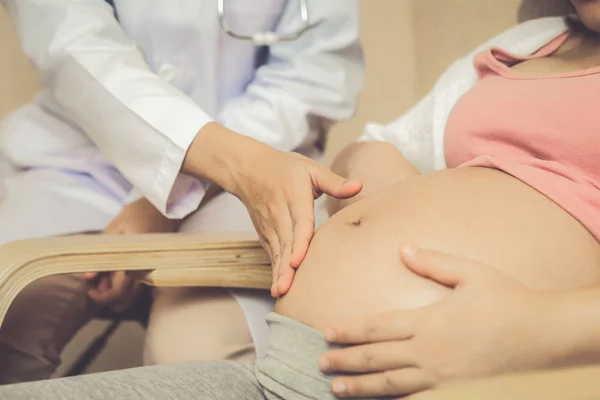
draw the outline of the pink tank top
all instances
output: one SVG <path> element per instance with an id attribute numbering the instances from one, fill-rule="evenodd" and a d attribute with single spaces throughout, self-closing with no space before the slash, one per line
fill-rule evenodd
<path id="1" fill-rule="evenodd" d="M 445 133 L 445 155 L 448 168 L 477 166 L 494 168 L 506 172 L 542 193 L 572 215 L 600 241 L 600 67 L 573 72 L 542 75 L 531 74 L 512 70 L 508 65 L 524 60 L 548 56 L 562 45 L 571 33 L 565 33 L 552 41 L 531 57 L 518 57 L 496 48 L 478 54 L 475 59 L 475 67 L 480 78 L 477 84 L 458 101 L 450 114 Z"/>

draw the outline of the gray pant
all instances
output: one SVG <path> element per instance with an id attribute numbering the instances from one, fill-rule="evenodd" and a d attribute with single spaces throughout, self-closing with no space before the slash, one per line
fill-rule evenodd
<path id="1" fill-rule="evenodd" d="M 330 348 L 320 333 L 307 326 L 288 318 L 272 313 L 267 318 L 270 329 L 270 335 L 267 355 L 253 363 L 237 363 L 230 361 L 206 361 L 138 368 L 128 370 L 5 386 L 0 387 L 0 399 L 18 400 L 23 399 L 31 400 L 40 399 L 48 400 L 121 399 L 174 399 L 243 400 L 261 399 L 266 400 L 297 399 L 334 400 L 329 388 L 332 378 L 321 373 L 317 365 L 317 358 Z"/>

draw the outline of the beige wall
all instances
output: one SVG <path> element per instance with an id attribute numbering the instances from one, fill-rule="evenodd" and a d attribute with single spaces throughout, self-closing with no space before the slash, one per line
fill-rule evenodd
<path id="1" fill-rule="evenodd" d="M 413 9 L 415 1 L 403 0 L 363 0 L 361 4 L 361 18 L 362 40 L 364 49 L 367 75 L 365 81 L 365 89 L 361 96 L 358 111 L 352 121 L 335 126 L 329 137 L 326 156 L 329 162 L 342 147 L 356 138 L 367 121 L 389 122 L 413 103 L 417 88 L 417 65 L 414 57 L 415 51 Z"/>
<path id="2" fill-rule="evenodd" d="M 28 61 L 23 55 L 21 51 L 13 30 L 10 24 L 7 20 L 4 9 L 0 6 L 0 118 L 19 105 L 29 101 L 39 86 L 39 81 L 37 75 Z"/>
<path id="3" fill-rule="evenodd" d="M 347 143 L 353 140 L 360 132 L 367 121 L 386 122 L 398 116 L 428 90 L 436 78 L 453 59 L 465 53 L 486 39 L 514 23 L 519 0 L 362 0 L 362 21 L 363 41 L 367 67 L 366 86 L 361 98 L 358 113 L 352 121 L 336 126 L 330 137 L 327 154 L 329 160 Z M 29 100 L 39 85 L 38 77 L 22 55 L 4 11 L 0 9 L 0 87 L 0 118 L 17 106 Z"/>
<path id="4" fill-rule="evenodd" d="M 521 0 L 415 0 L 413 17 L 415 28 L 414 34 L 416 42 L 416 61 L 419 66 L 417 93 L 420 96 L 424 95 L 442 72 L 454 59 L 469 52 L 490 38 L 515 24 L 517 19 L 517 10 Z"/>

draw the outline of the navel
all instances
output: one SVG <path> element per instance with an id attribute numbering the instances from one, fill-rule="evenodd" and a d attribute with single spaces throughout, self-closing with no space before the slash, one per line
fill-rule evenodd
<path id="1" fill-rule="evenodd" d="M 353 217 L 348 220 L 348 224 L 357 227 L 362 225 L 364 218 L 365 217 Z"/>

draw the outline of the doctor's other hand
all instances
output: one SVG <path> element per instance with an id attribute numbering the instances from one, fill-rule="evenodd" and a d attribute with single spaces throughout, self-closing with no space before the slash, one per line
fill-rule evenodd
<path id="1" fill-rule="evenodd" d="M 328 330 L 325 336 L 329 342 L 351 346 L 325 353 L 318 362 L 323 371 L 335 373 L 348 373 L 353 375 L 336 378 L 332 384 L 332 390 L 340 397 L 396 396 L 409 394 L 430 388 L 444 380 L 482 376 L 498 373 L 547 367 L 563 348 L 549 328 L 550 320 L 555 313 L 557 302 L 550 293 L 533 291 L 488 266 L 465 259 L 431 251 L 406 248 L 401 255 L 407 267 L 417 274 L 454 289 L 438 302 L 417 309 L 396 311 L 346 323 Z"/>
<path id="2" fill-rule="evenodd" d="M 97 272 L 85 273 L 84 276 L 88 281 L 91 288 L 87 291 L 89 296 L 98 306 L 110 308 L 114 313 L 123 313 L 130 307 L 142 291 L 142 285 L 137 281 L 127 276 L 125 271 L 117 271 L 113 272 L 107 272 L 99 273 Z"/>
<path id="3" fill-rule="evenodd" d="M 100 306 L 108 307 L 113 311 L 119 313 L 126 311 L 141 292 L 142 288 L 140 283 L 126 275 L 124 271 L 102 273 L 92 272 L 83 274 L 85 279 L 89 282 L 90 288 L 88 292 L 89 297 Z M 104 230 L 104 234 L 133 234 L 171 232 L 177 230 L 178 222 L 165 217 L 144 198 L 142 198 L 124 207 L 121 211 L 108 225 Z"/>
<path id="4" fill-rule="evenodd" d="M 362 183 L 344 179 L 323 165 L 299 154 L 279 151 L 253 139 L 233 132 L 215 123 L 209 123 L 199 132 L 191 146 L 183 166 L 183 171 L 193 176 L 207 179 L 239 198 L 246 207 L 263 246 L 269 255 L 273 266 L 273 282 L 271 293 L 273 297 L 283 296 L 290 288 L 295 275 L 295 269 L 300 265 L 306 254 L 315 228 L 314 200 L 324 194 L 343 199 L 357 195 L 362 189 Z"/>
<path id="5" fill-rule="evenodd" d="M 131 203 L 125 205 L 116 217 L 112 219 L 104 230 L 104 234 L 132 234 L 155 233 L 167 233 L 177 231 L 180 220 L 172 220 L 166 217 L 159 211 L 145 198 L 141 198 Z"/>

